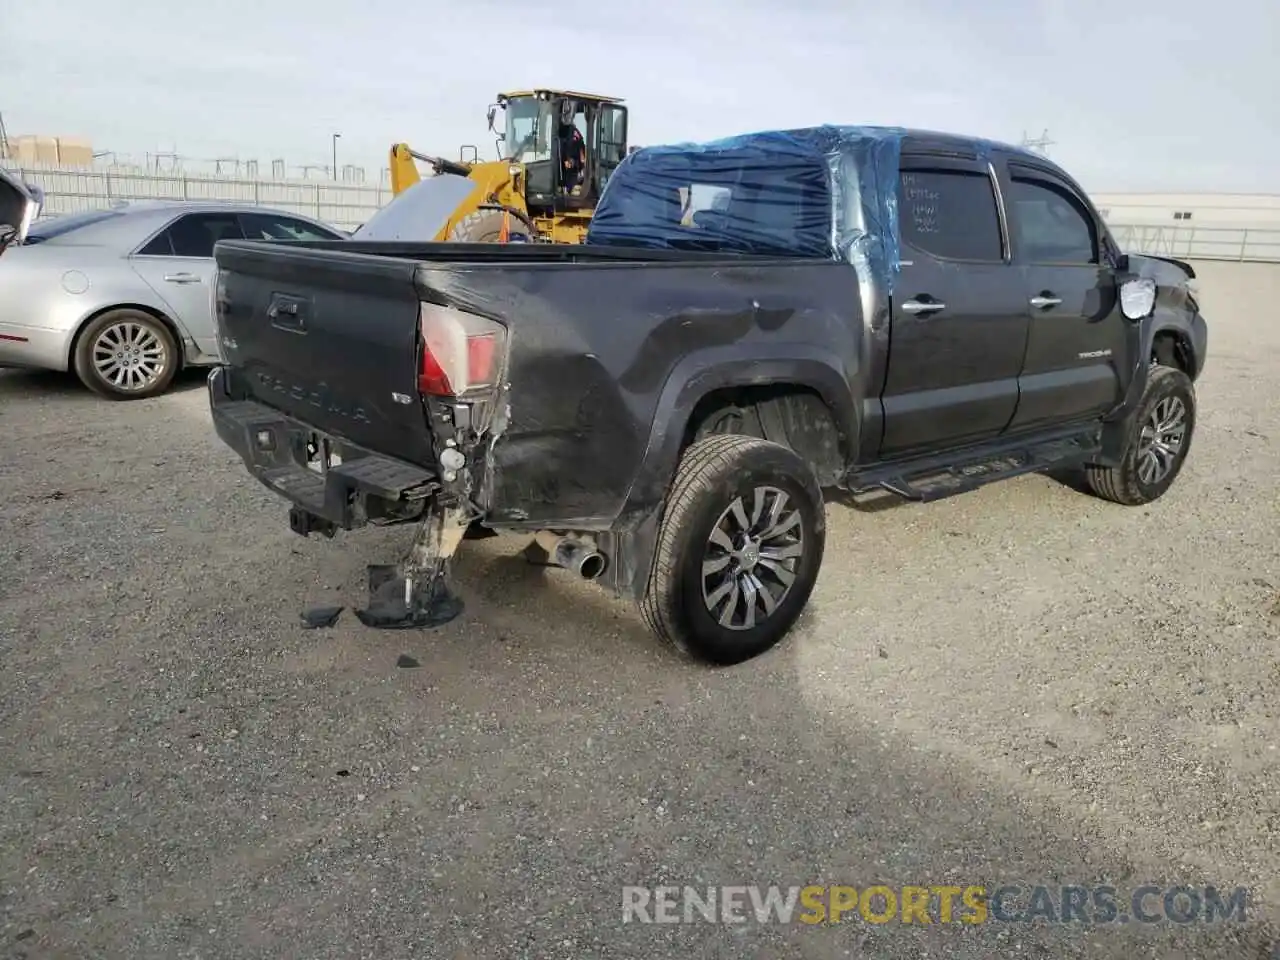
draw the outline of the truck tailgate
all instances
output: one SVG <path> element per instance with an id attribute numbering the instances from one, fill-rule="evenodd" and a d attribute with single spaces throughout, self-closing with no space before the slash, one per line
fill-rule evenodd
<path id="1" fill-rule="evenodd" d="M 231 368 L 236 393 L 276 409 L 331 436 L 423 466 L 434 466 L 431 437 L 417 389 L 418 300 L 412 260 L 271 242 L 223 241 L 214 249 L 218 268 L 214 313 L 224 362 Z"/>

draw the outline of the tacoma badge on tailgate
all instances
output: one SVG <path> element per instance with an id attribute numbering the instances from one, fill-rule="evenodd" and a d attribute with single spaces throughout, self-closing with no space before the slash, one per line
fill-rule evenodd
<path id="1" fill-rule="evenodd" d="M 367 424 L 372 422 L 364 408 L 356 404 L 348 404 L 339 399 L 324 382 L 312 387 L 289 382 L 268 373 L 258 372 L 255 377 L 265 391 L 282 395 L 320 410 L 337 417 Z"/>

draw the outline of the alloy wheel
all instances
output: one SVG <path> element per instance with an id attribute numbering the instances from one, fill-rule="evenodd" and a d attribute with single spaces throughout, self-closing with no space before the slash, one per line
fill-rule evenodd
<path id="1" fill-rule="evenodd" d="M 1139 478 L 1144 484 L 1153 485 L 1164 479 L 1174 467 L 1185 440 L 1187 423 L 1187 408 L 1180 397 L 1170 396 L 1159 401 L 1149 415 L 1141 430 L 1137 458 L 1137 470 Z"/>
<path id="2" fill-rule="evenodd" d="M 805 544 L 801 511 L 783 490 L 770 486 L 758 486 L 747 496 L 736 497 L 720 516 L 706 542 L 701 572 L 703 597 L 708 612 L 723 628 L 740 631 L 753 629 L 769 618 L 788 595 L 796 579 Z"/>
<path id="3" fill-rule="evenodd" d="M 168 361 L 165 345 L 149 326 L 135 321 L 122 321 L 102 329 L 95 342 L 92 354 L 94 368 L 103 381 L 120 391 L 137 392 L 148 389 L 162 376 Z"/>

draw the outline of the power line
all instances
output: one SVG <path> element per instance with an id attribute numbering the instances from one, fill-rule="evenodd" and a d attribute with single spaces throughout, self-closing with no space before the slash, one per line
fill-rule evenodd
<path id="1" fill-rule="evenodd" d="M 1047 127 L 1038 138 L 1029 137 L 1024 129 L 1022 140 L 1020 146 L 1026 149 L 1032 150 L 1047 156 L 1048 154 L 1047 147 L 1054 145 L 1057 142 L 1050 139 Z"/>

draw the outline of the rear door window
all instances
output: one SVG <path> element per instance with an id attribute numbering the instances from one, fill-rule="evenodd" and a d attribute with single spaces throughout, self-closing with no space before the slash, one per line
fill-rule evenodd
<path id="1" fill-rule="evenodd" d="M 234 213 L 197 213 L 182 216 L 140 250 L 139 256 L 172 256 L 182 258 L 212 258 L 214 244 L 220 240 L 244 239 L 244 232 L 241 227 L 238 215 Z"/>
<path id="2" fill-rule="evenodd" d="M 991 178 L 988 174 L 952 169 L 934 169 L 913 167 L 901 171 L 898 189 L 898 211 L 901 238 L 904 244 L 940 259 L 983 262 L 1003 262 L 1002 236 L 995 194 Z"/>

